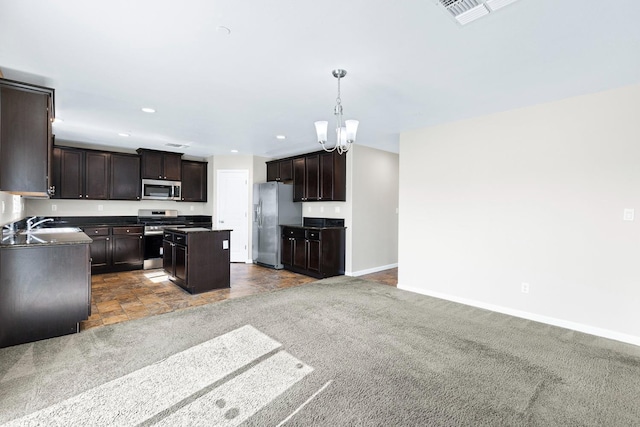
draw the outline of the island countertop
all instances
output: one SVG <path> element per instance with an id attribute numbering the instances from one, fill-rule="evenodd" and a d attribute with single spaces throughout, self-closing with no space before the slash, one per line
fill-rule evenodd
<path id="1" fill-rule="evenodd" d="M 180 233 L 187 233 L 210 232 L 217 232 L 234 231 L 231 229 L 218 229 L 214 228 L 196 227 L 168 227 L 164 231 L 168 231 Z"/>

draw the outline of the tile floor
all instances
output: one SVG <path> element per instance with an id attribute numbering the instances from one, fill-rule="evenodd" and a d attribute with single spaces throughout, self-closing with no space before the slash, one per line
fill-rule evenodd
<path id="1" fill-rule="evenodd" d="M 296 286 L 315 281 L 317 279 L 284 270 L 275 270 L 251 264 L 231 263 L 231 288 L 216 290 L 193 296 L 168 280 L 163 270 L 141 270 L 92 276 L 92 314 L 88 320 L 81 322 L 80 329 L 84 330 L 96 327 L 178 310 L 184 308 L 207 304 L 230 298 L 235 298 L 268 291 Z M 397 268 L 360 277 L 393 286 L 397 286 Z"/>

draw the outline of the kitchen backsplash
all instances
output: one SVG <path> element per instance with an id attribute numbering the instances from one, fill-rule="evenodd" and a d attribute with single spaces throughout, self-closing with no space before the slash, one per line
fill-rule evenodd
<path id="1" fill-rule="evenodd" d="M 26 215 L 49 216 L 98 216 L 131 215 L 136 216 L 139 209 L 171 209 L 178 210 L 179 215 L 212 215 L 212 210 L 211 205 L 207 203 L 145 200 L 141 201 L 93 200 L 37 199 L 26 199 Z"/>

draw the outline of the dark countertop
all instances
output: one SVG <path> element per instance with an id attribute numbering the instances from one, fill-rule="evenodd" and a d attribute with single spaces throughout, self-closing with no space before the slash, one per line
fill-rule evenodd
<path id="1" fill-rule="evenodd" d="M 166 232 L 167 231 L 182 233 L 187 233 L 208 232 L 216 232 L 233 231 L 230 229 L 219 229 L 199 227 L 184 227 L 180 228 L 165 228 Z"/>
<path id="2" fill-rule="evenodd" d="M 302 229 L 307 230 L 316 230 L 335 229 L 346 229 L 347 227 L 326 226 L 324 227 L 305 226 L 300 224 L 281 224 L 280 227 L 286 227 Z"/>
<path id="3" fill-rule="evenodd" d="M 137 216 L 88 216 L 86 217 L 53 217 L 55 221 L 44 225 L 47 227 L 75 226 L 80 227 L 135 226 L 143 226 Z M 187 225 L 199 225 L 203 223 L 211 223 L 211 217 L 200 215 L 183 215 L 169 219 Z"/>
<path id="4" fill-rule="evenodd" d="M 0 248 L 26 247 L 47 246 L 64 245 L 87 244 L 91 244 L 93 240 L 84 233 L 82 232 L 64 232 L 66 233 L 27 234 L 22 234 L 18 233 L 12 234 L 3 234 L 0 244 Z"/>

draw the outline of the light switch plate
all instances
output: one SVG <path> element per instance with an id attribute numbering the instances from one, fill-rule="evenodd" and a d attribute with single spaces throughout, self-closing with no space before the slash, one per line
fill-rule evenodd
<path id="1" fill-rule="evenodd" d="M 229 249 L 229 241 L 227 240 L 223 240 L 223 245 L 222 245 L 223 250 Z"/>
<path id="2" fill-rule="evenodd" d="M 626 208 L 628 209 L 624 209 L 623 218 L 624 221 L 634 221 L 634 209 L 632 209 Z"/>

